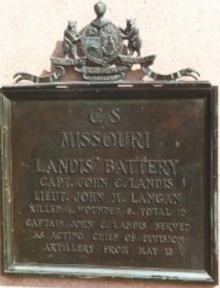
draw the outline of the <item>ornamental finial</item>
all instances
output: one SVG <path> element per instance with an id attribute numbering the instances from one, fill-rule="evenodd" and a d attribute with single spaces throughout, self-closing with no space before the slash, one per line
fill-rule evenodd
<path id="1" fill-rule="evenodd" d="M 101 1 L 100 1 L 94 5 L 94 9 L 97 16 L 97 18 L 99 18 L 103 17 L 105 13 L 107 8 L 106 4 Z"/>

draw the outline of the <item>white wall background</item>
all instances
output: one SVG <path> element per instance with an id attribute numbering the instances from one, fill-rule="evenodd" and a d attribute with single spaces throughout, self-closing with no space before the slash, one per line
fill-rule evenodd
<path id="1" fill-rule="evenodd" d="M 220 68 L 220 0 L 196 0 L 192 1 L 184 0 L 135 0 L 105 0 L 108 7 L 106 17 L 119 26 L 124 27 L 127 18 L 136 17 L 143 41 L 142 55 L 157 54 L 153 69 L 162 73 L 168 73 L 186 67 L 196 68 L 201 74 L 200 80 L 208 80 L 215 84 L 220 84 L 219 72 Z M 57 41 L 63 41 L 63 32 L 67 24 L 67 20 L 77 20 L 79 30 L 95 18 L 93 7 L 97 0 L 0 0 L 0 34 L 1 38 L 0 61 L 0 85 L 12 83 L 12 75 L 18 71 L 26 71 L 40 75 L 43 70 L 50 71 L 50 57 L 55 49 Z"/>

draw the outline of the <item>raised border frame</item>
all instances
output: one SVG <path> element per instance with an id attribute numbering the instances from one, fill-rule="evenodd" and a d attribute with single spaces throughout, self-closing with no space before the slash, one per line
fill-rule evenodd
<path id="1" fill-rule="evenodd" d="M 110 277 L 140 279 L 157 280 L 165 280 L 218 283 L 218 270 L 217 215 L 217 88 L 211 86 L 208 82 L 192 83 L 177 83 L 179 84 L 161 82 L 155 84 L 147 83 L 123 83 L 119 84 L 99 83 L 91 84 L 79 82 L 72 85 L 62 83 L 62 85 L 49 84 L 27 85 L 16 85 L 3 87 L 1 91 L 1 164 L 2 176 L 1 180 L 2 192 L 2 220 L 2 239 L 4 251 L 2 253 L 4 272 L 8 274 L 37 275 L 45 276 L 50 275 L 59 276 L 92 277 Z M 56 97 L 62 97 L 62 93 L 79 89 L 85 89 L 89 87 L 97 89 L 104 89 L 108 88 L 115 89 L 132 89 L 136 88 L 143 89 L 171 89 L 175 88 L 184 89 L 207 89 L 211 92 L 209 99 L 206 99 L 207 111 L 207 119 L 205 135 L 207 136 L 207 146 L 209 158 L 206 160 L 210 171 L 208 184 L 207 199 L 208 227 L 206 231 L 207 243 L 206 255 L 207 259 L 207 264 L 206 271 L 186 271 L 163 269 L 144 269 L 110 268 L 98 268 L 86 267 L 73 267 L 67 264 L 65 267 L 58 265 L 46 265 L 42 264 L 36 265 L 17 263 L 13 263 L 12 258 L 13 251 L 12 242 L 13 220 L 13 213 L 11 197 L 13 192 L 11 187 L 12 182 L 11 167 L 11 145 L 10 122 L 11 113 L 10 104 L 11 99 L 16 100 L 16 92 L 38 91 L 40 101 L 42 95 L 54 89 L 60 90 Z M 55 97 L 50 97 L 52 101 Z"/>

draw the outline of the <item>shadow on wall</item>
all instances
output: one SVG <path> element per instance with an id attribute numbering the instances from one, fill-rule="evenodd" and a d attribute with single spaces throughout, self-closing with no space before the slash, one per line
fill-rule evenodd
<path id="1" fill-rule="evenodd" d="M 62 82 L 69 81 L 84 81 L 82 76 L 83 75 L 75 71 L 73 67 L 66 67 L 65 70 L 65 75 L 62 76 L 59 81 L 64 81 Z M 123 81 L 124 80 L 141 80 L 144 78 L 144 74 L 139 65 L 134 65 L 132 69 L 133 70 L 127 71 L 124 75 Z M 63 41 L 57 41 L 56 46 L 54 50 L 51 55 L 51 57 L 59 58 L 63 58 L 64 57 L 63 48 Z M 53 65 L 51 63 L 50 71 L 47 70 L 43 70 L 41 74 L 38 76 L 43 77 L 44 77 L 49 75 L 57 71 L 57 68 Z M 122 54 L 127 55 L 127 47 L 128 46 L 124 45 Z M 84 55 L 81 50 L 79 44 L 78 46 L 78 52 L 80 57 Z M 88 60 L 90 68 L 91 67 L 95 67 L 96 65 L 90 61 Z"/>
<path id="2" fill-rule="evenodd" d="M 65 75 L 63 75 L 59 81 L 81 81 L 83 80 L 81 74 L 77 73 L 74 69 L 73 67 L 67 67 L 65 69 L 66 71 Z M 51 57 L 63 58 L 64 57 L 63 48 L 62 50 L 63 41 L 57 41 L 56 46 L 53 52 L 52 53 Z M 44 77 L 53 73 L 57 71 L 56 67 L 51 64 L 50 71 L 45 70 L 44 69 L 40 75 L 42 77 Z"/>

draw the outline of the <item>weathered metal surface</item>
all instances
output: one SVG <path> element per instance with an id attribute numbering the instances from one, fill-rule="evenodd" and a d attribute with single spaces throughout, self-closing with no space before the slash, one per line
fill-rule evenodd
<path id="1" fill-rule="evenodd" d="M 54 86 L 12 87 L 2 89 L 3 117 L 2 134 L 3 148 L 2 159 L 3 165 L 4 253 L 4 272 L 11 273 L 38 274 L 42 275 L 53 274 L 61 276 L 112 277 L 212 282 L 216 281 L 217 261 L 216 251 L 218 242 L 214 236 L 217 228 L 216 221 L 216 197 L 214 189 L 214 156 L 213 152 L 214 130 L 214 90 L 208 83 L 189 85 L 165 85 L 157 87 L 140 83 L 132 87 L 109 85 L 73 85 L 58 89 Z"/>
<path id="2" fill-rule="evenodd" d="M 138 25 L 136 19 L 132 18 L 127 20 L 125 29 L 118 27 L 110 21 L 104 18 L 107 7 L 103 2 L 99 1 L 94 7 L 97 18 L 79 32 L 78 31 L 76 21 L 68 21 L 68 25 L 64 32 L 63 43 L 63 58 L 52 57 L 51 60 L 52 65 L 57 68 L 57 71 L 49 75 L 43 77 L 39 77 L 25 72 L 19 72 L 14 75 L 15 81 L 18 82 L 25 80 L 31 81 L 37 83 L 54 82 L 60 80 L 65 73 L 65 66 L 72 66 L 78 72 L 82 74 L 84 80 L 91 81 L 118 81 L 123 79 L 125 72 L 131 69 L 133 64 L 140 64 L 140 67 L 143 71 L 144 75 L 154 80 L 173 81 L 185 77 L 191 77 L 196 80 L 200 76 L 198 72 L 190 68 L 182 69 L 173 73 L 165 75 L 156 73 L 148 67 L 153 64 L 156 55 L 141 57 L 141 50 L 142 42 Z"/>

